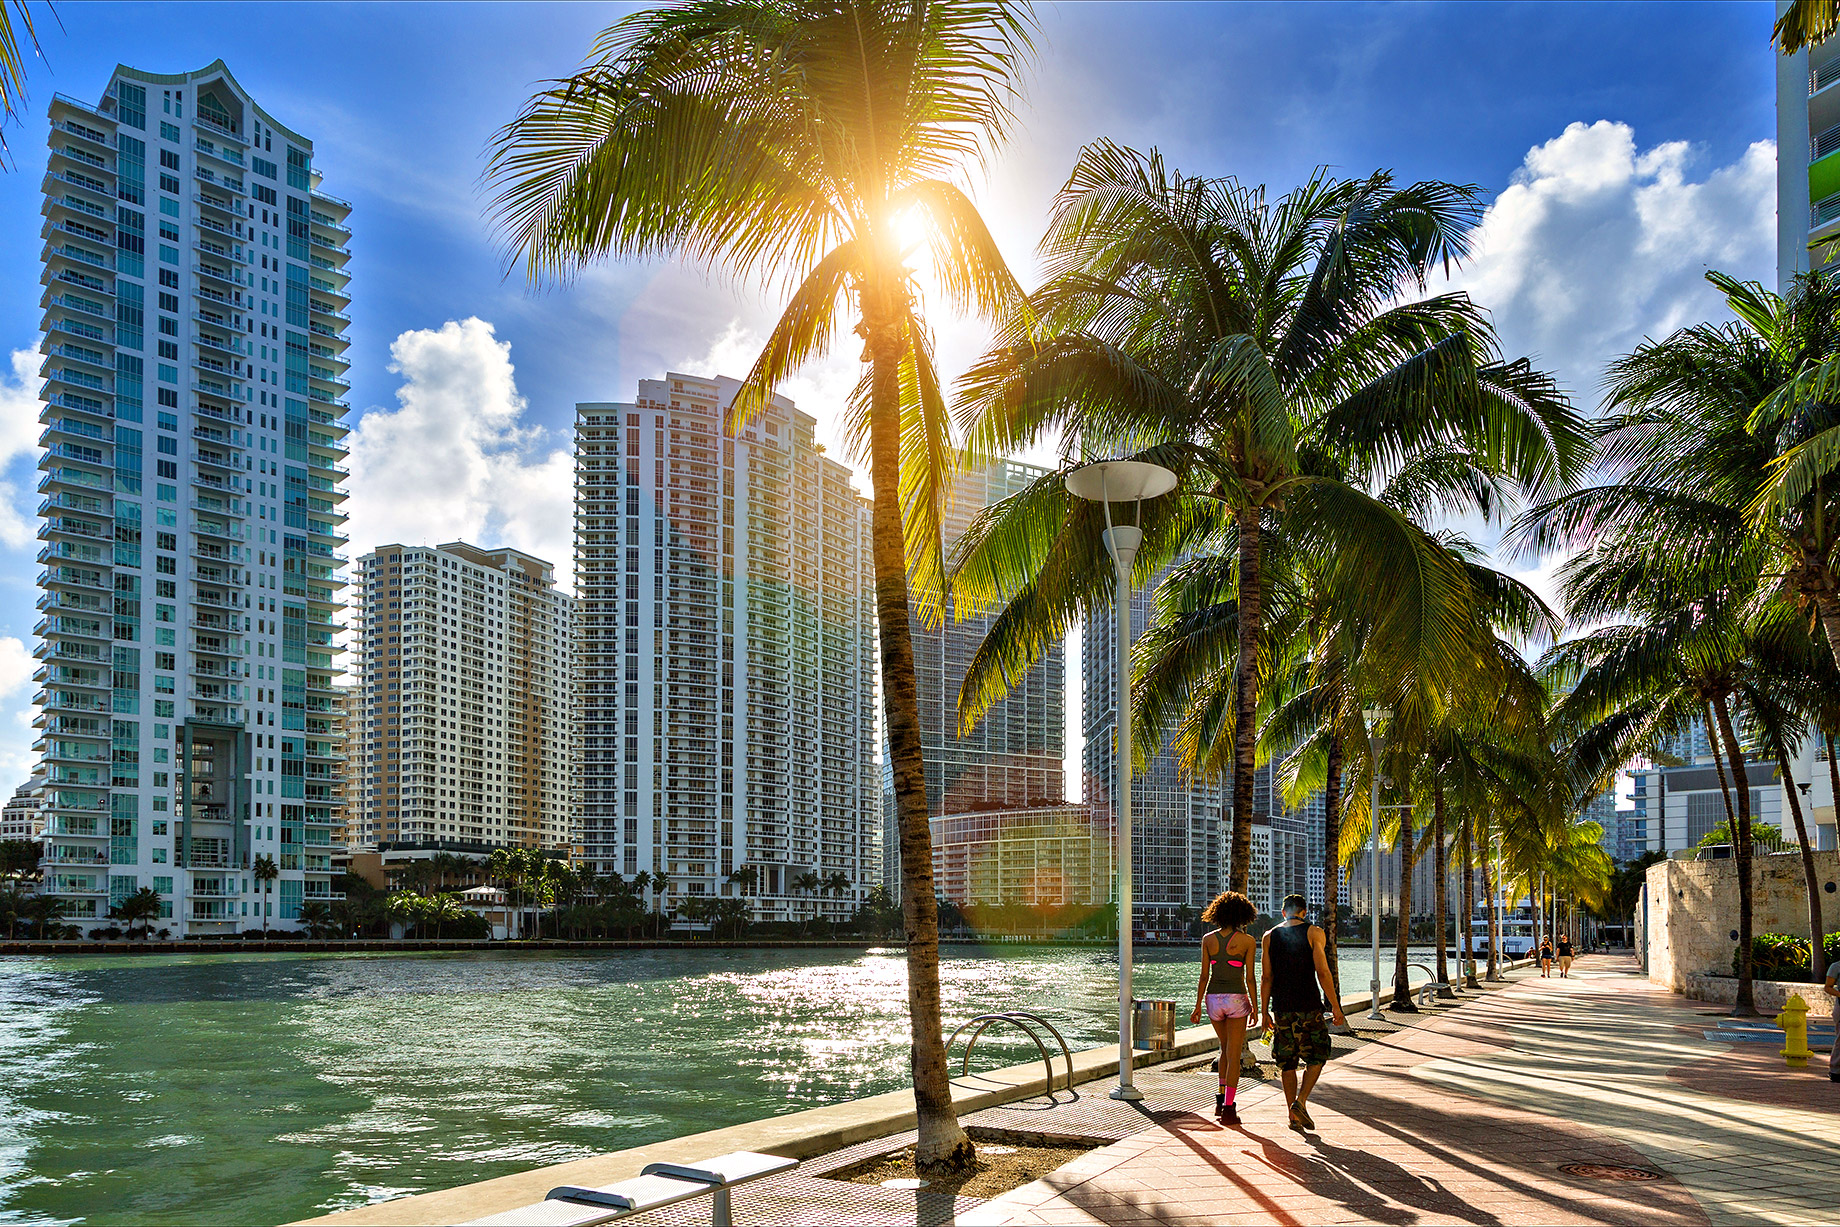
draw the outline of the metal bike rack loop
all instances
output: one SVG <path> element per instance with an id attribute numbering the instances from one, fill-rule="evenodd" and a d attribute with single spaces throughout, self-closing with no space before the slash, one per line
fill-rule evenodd
<path id="1" fill-rule="evenodd" d="M 1070 1050 L 1064 1038 L 1053 1024 L 1039 1015 L 1029 1011 L 1005 1011 L 977 1015 L 960 1025 L 947 1040 L 945 1046 L 948 1053 L 951 1045 L 968 1027 L 976 1026 L 968 1040 L 961 1069 L 961 1076 L 968 1076 L 970 1059 L 978 1037 L 993 1023 L 1002 1022 L 1018 1027 L 1034 1042 L 1043 1060 L 1046 1073 L 1046 1090 L 1051 1099 L 1054 1093 L 1052 1060 L 1049 1052 L 1039 1035 L 1030 1024 L 1034 1023 L 1046 1028 L 1055 1038 L 1062 1050 L 1066 1068 L 1066 1085 L 1071 1093 L 1073 1086 L 1073 1069 Z"/>

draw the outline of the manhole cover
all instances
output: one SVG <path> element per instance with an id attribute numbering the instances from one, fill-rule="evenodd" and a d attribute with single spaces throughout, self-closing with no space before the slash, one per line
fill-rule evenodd
<path id="1" fill-rule="evenodd" d="M 1640 1167 L 1591 1163 L 1575 1163 L 1561 1166 L 1559 1170 L 1568 1175 L 1589 1179 L 1628 1181 L 1649 1181 L 1661 1179 L 1664 1173 Z"/>
<path id="2" fill-rule="evenodd" d="M 881 1187 L 892 1189 L 907 1190 L 916 1190 L 922 1188 L 929 1187 L 931 1181 L 915 1178 L 892 1178 L 880 1182 Z"/>

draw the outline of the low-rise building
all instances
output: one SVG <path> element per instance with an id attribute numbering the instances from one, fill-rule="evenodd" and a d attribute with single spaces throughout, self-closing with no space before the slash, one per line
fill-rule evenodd
<path id="1" fill-rule="evenodd" d="M 35 841 L 42 835 L 45 824 L 44 800 L 43 793 L 46 778 L 41 774 L 34 774 L 27 782 L 19 786 L 13 795 L 0 810 L 0 841 Z"/>
<path id="2" fill-rule="evenodd" d="M 1110 901 L 1112 885 L 1112 834 L 1108 812 L 1077 804 L 1012 809 L 996 807 L 931 819 L 936 894 L 959 905 L 1098 906 Z"/>

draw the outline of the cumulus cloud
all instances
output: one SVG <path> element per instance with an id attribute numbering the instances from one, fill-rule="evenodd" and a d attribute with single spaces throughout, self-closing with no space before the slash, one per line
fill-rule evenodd
<path id="1" fill-rule="evenodd" d="M 21 349 L 11 352 L 11 378 L 0 377 L 0 475 L 10 469 L 17 460 L 35 453 L 40 430 L 37 368 L 41 359 L 35 350 Z M 0 479 L 0 544 L 17 549 L 28 545 L 35 538 L 34 508 L 28 500 L 27 489 L 14 480 Z"/>
<path id="2" fill-rule="evenodd" d="M 1686 142 L 1668 142 L 1642 150 L 1629 124 L 1603 120 L 1572 123 L 1557 137 L 1530 150 L 1508 186 L 1490 205 L 1475 235 L 1473 258 L 1451 280 L 1491 311 L 1509 354 L 1527 354 L 1555 373 L 1584 409 L 1594 408 L 1605 362 L 1648 337 L 1724 314 L 1722 299 L 1703 279 L 1709 268 L 1773 285 L 1776 162 L 1773 142 L 1757 141 L 1733 162 L 1694 176 L 1702 155 Z"/>
<path id="3" fill-rule="evenodd" d="M 359 554 L 386 542 L 435 543 L 464 539 L 482 546 L 511 546 L 553 562 L 564 585 L 572 583 L 572 456 L 566 442 L 539 426 L 525 424 L 527 402 L 517 391 L 509 343 L 497 340 L 491 323 L 472 317 L 433 329 L 405 331 L 391 344 L 392 372 L 402 377 L 397 409 L 373 408 L 362 417 L 350 440 L 352 548 Z"/>

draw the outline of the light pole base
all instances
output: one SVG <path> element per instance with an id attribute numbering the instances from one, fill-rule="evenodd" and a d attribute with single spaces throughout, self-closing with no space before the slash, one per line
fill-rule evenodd
<path id="1" fill-rule="evenodd" d="M 1123 1101 L 1141 1101 L 1144 1097 L 1143 1093 L 1133 1085 L 1123 1085 L 1110 1091 L 1110 1098 Z"/>

